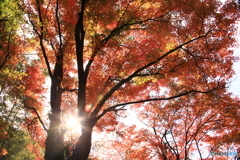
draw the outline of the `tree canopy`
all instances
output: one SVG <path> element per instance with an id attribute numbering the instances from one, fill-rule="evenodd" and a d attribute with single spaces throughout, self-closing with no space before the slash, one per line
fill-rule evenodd
<path id="1" fill-rule="evenodd" d="M 27 0 L 18 0 L 12 6 L 10 1 L 3 1 L 9 5 L 4 5 L 10 13 L 9 17 L 1 11 L 2 17 L 0 24 L 13 20 L 14 34 L 9 29 L 9 24 L 1 25 L 1 34 L 4 38 L 1 42 L 0 78 L 1 96 L 2 115 L 4 115 L 4 121 L 13 120 L 11 105 L 13 109 L 20 108 L 18 123 L 13 126 L 29 132 L 30 137 L 45 149 L 44 160 L 87 160 L 92 147 L 91 158 L 95 159 L 185 159 L 190 158 L 193 153 L 204 159 L 204 152 L 221 152 L 236 148 L 239 144 L 239 107 L 239 98 L 232 95 L 227 89 L 234 74 L 233 63 L 239 59 L 233 56 L 233 48 L 237 46 L 236 34 L 239 17 L 238 3 L 231 1 L 222 2 L 217 0 L 124 0 Z M 145 124 L 146 128 L 140 129 L 122 122 L 121 117 L 126 117 L 129 110 L 135 111 L 140 123 Z M 106 139 L 92 145 L 92 132 L 100 132 L 114 135 L 115 138 Z M 65 121 L 74 117 L 78 124 L 76 132 L 72 133 Z M 98 153 L 99 147 L 103 149 L 109 157 L 102 157 Z M 22 125 L 16 125 L 23 121 Z"/>

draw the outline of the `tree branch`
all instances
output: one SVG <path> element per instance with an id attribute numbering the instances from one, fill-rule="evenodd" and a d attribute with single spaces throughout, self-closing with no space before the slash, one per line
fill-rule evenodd
<path id="1" fill-rule="evenodd" d="M 41 13 L 40 5 L 39 2 L 40 4 L 39 0 L 36 0 L 37 6 L 38 16 L 40 23 L 40 34 L 37 30 L 33 22 L 30 19 L 30 23 L 32 24 L 34 30 L 37 34 L 39 37 L 40 41 L 40 45 L 43 55 L 45 62 L 47 66 L 48 72 L 50 77 L 52 77 L 52 74 L 50 64 L 48 60 L 48 59 L 45 48 L 43 42 L 44 32 L 43 21 Z"/>
<path id="2" fill-rule="evenodd" d="M 154 101 L 160 101 L 169 100 L 181 97 L 187 95 L 191 93 L 210 93 L 216 89 L 218 88 L 218 86 L 210 90 L 206 91 L 191 90 L 189 91 L 183 92 L 177 95 L 163 98 L 155 98 L 142 100 L 129 102 L 118 104 L 108 108 L 109 109 L 105 109 L 98 117 L 97 115 L 97 120 L 98 120 L 108 112 L 110 111 L 114 111 L 115 109 L 116 108 L 120 106 L 124 106 L 133 104 L 142 103 Z"/>
<path id="3" fill-rule="evenodd" d="M 165 21 L 163 20 L 158 20 L 161 16 L 161 18 L 165 16 L 165 15 L 160 16 L 155 18 L 151 18 L 144 20 L 131 23 L 126 23 L 120 26 L 119 25 L 122 18 L 125 13 L 124 12 L 122 16 L 121 16 L 119 21 L 118 22 L 118 23 L 114 29 L 110 32 L 108 36 L 101 40 L 100 43 L 95 50 L 92 55 L 89 61 L 86 66 L 85 73 L 85 78 L 87 79 L 90 69 L 91 66 L 93 62 L 95 57 L 100 49 L 107 44 L 108 41 L 123 29 L 128 26 L 130 26 L 144 23 L 150 21 Z M 130 0 L 129 5 L 131 2 Z M 144 28 L 139 28 L 142 29 Z"/>
<path id="4" fill-rule="evenodd" d="M 58 31 L 59 41 L 60 45 L 59 46 L 59 50 L 61 53 L 63 43 L 62 42 L 62 37 L 60 23 L 58 14 L 59 6 L 59 0 L 57 0 L 56 3 L 55 17 L 56 17 Z"/>
<path id="5" fill-rule="evenodd" d="M 153 61 L 138 69 L 136 71 L 126 78 L 122 80 L 112 88 L 106 93 L 97 105 L 93 112 L 92 111 L 91 116 L 97 116 L 97 115 L 108 98 L 110 98 L 113 93 L 117 90 L 124 84 L 128 82 L 140 72 L 149 67 L 155 64 L 163 59 L 172 53 L 176 51 L 186 45 L 202 38 L 204 38 L 212 31 L 210 31 L 206 34 L 190 40 L 178 46 L 173 49 L 172 49 L 161 56 L 154 61 Z M 193 91 L 188 91 L 191 92 L 201 92 L 199 91 L 191 90 Z M 174 98 L 178 97 L 180 96 L 177 96 Z M 137 102 L 135 103 L 139 103 L 141 102 Z M 185 94 L 186 96 L 186 93 Z"/>
<path id="6" fill-rule="evenodd" d="M 0 70 L 1 70 L 8 60 L 8 59 L 11 54 L 10 49 L 10 38 L 11 32 L 10 30 L 8 37 L 7 51 L 7 53 L 5 57 L 3 62 L 2 63 L 1 65 L 0 63 Z"/>
<path id="7" fill-rule="evenodd" d="M 87 1 L 86 0 L 82 0 L 81 9 L 81 10 L 78 14 L 78 18 L 77 23 L 75 28 L 75 32 L 74 37 L 75 35 L 76 51 L 77 60 L 78 74 L 78 103 L 78 113 L 80 116 L 85 114 L 85 110 L 84 109 L 86 102 L 85 103 L 86 93 L 86 72 L 85 74 L 84 69 L 83 54 L 84 44 L 85 32 L 83 22 L 84 24 L 84 15 L 85 5 Z"/>
<path id="8" fill-rule="evenodd" d="M 45 131 L 47 132 L 48 130 L 45 126 L 43 121 L 42 120 L 36 109 L 32 107 L 28 107 L 24 101 L 24 103 L 25 107 L 29 109 L 32 109 L 35 113 L 37 116 L 37 117 L 42 125 Z"/>
<path id="9" fill-rule="evenodd" d="M 216 59 L 208 58 L 198 56 L 193 54 L 188 50 L 185 48 L 180 48 L 192 57 L 194 58 L 198 58 L 204 60 L 209 60 L 216 61 Z M 219 61 L 219 60 L 218 59 L 218 61 Z"/>
<path id="10" fill-rule="evenodd" d="M 156 75 L 160 76 L 164 76 L 164 74 L 157 72 L 155 73 L 151 73 L 147 74 L 149 73 L 143 74 L 136 74 L 135 77 L 141 77 L 152 76 L 156 76 Z"/>

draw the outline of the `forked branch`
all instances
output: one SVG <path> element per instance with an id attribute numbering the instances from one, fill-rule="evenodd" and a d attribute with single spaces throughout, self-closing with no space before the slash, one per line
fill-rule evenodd
<path id="1" fill-rule="evenodd" d="M 206 36 L 212 31 L 210 31 L 205 34 L 206 35 L 200 36 L 198 37 L 190 40 L 178 46 L 173 49 L 172 49 L 161 56 L 155 60 L 151 62 L 136 70 L 136 71 L 126 78 L 122 80 L 112 88 L 110 89 L 100 101 L 94 110 L 91 114 L 91 116 L 96 117 L 99 112 L 106 101 L 107 99 L 111 97 L 113 93 L 119 89 L 122 85 L 128 82 L 140 72 L 149 67 L 157 63 L 172 53 L 182 48 L 182 47 L 195 41 L 204 38 L 208 37 Z M 200 91 L 192 90 L 188 92 L 202 92 Z M 136 101 L 135 103 L 142 103 L 137 101 Z M 184 95 L 189 94 L 187 93 L 183 93 Z M 175 98 L 179 97 L 180 96 L 175 96 Z M 167 100 L 169 99 L 164 99 Z M 131 103 L 133 103 L 132 101 Z M 145 100 L 144 101 L 145 103 Z"/>
<path id="2" fill-rule="evenodd" d="M 37 118 L 42 125 L 42 126 L 46 132 L 47 131 L 49 130 L 45 127 L 44 123 L 41 118 L 39 114 L 35 108 L 33 107 L 28 107 L 25 103 L 24 101 L 25 108 L 26 107 L 28 109 L 32 109 L 37 116 Z"/>

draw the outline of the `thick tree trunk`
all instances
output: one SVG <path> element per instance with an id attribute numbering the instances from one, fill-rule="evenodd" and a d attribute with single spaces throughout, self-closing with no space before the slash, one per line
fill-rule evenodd
<path id="1" fill-rule="evenodd" d="M 52 121 L 51 122 L 49 129 L 47 133 L 46 145 L 45 156 L 45 160 L 64 160 L 64 154 L 63 150 L 64 146 L 63 139 L 63 134 L 59 133 L 59 131 L 56 126 L 58 126 L 58 124 L 54 125 L 55 123 L 56 122 Z M 53 119 L 53 114 L 52 116 L 51 114 L 52 118 L 49 119 Z"/>
<path id="2" fill-rule="evenodd" d="M 53 95 L 53 99 L 55 100 L 51 101 L 52 114 L 49 115 L 50 124 L 49 128 L 47 132 L 46 146 L 45 155 L 45 160 L 64 160 L 64 151 L 63 153 L 64 147 L 63 136 L 64 134 L 62 130 L 60 128 L 61 120 L 60 122 L 60 117 L 61 109 L 60 111 L 61 101 L 61 93 L 59 93 Z M 53 93 L 57 93 L 55 92 L 50 92 Z"/>
<path id="3" fill-rule="evenodd" d="M 95 124 L 93 119 L 88 118 L 85 120 L 86 121 L 81 123 L 82 127 L 82 132 L 80 137 L 79 138 L 75 148 L 73 154 L 72 160 L 87 160 L 90 153 L 91 147 L 92 132 L 94 125 Z"/>
<path id="4" fill-rule="evenodd" d="M 55 66 L 54 73 L 51 77 L 52 82 L 51 87 L 50 96 L 51 108 L 51 112 L 52 112 L 49 116 L 50 124 L 49 128 L 47 132 L 46 145 L 45 156 L 45 160 L 64 160 L 64 141 L 63 136 L 64 134 L 60 127 L 61 123 L 60 117 L 61 113 L 61 99 L 62 91 L 61 84 L 63 76 L 63 64 L 62 66 L 63 55 L 61 54 L 57 56 L 57 62 Z"/>

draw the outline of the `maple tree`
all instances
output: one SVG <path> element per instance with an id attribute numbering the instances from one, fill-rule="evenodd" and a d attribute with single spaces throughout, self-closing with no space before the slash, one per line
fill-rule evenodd
<path id="1" fill-rule="evenodd" d="M 35 149 L 37 151 L 39 151 L 38 147 L 39 147 L 36 142 L 32 141 L 31 136 L 30 138 L 26 131 L 20 130 L 18 130 L 10 126 L 9 126 L 3 131 L 6 132 L 7 136 L 4 140 L 0 141 L 0 145 L 4 148 L 6 153 L 0 156 L 2 160 L 13 159 L 19 160 L 24 159 L 36 159 L 41 160 L 39 159 L 38 159 L 35 153 Z"/>
<path id="2" fill-rule="evenodd" d="M 160 159 L 167 160 L 195 158 L 204 159 L 212 159 L 210 152 L 211 153 L 230 153 L 230 158 L 236 154 L 239 148 L 239 141 L 235 139 L 238 137 L 239 121 L 239 99 L 232 100 L 229 94 L 220 95 L 205 94 L 203 95 L 200 94 L 172 100 L 167 103 L 162 102 L 151 104 L 144 104 L 145 112 L 139 111 L 139 107 L 135 109 L 140 121 L 146 125 L 146 128 L 140 129 L 135 126 L 118 125 L 113 132 L 113 137 L 107 140 L 103 139 L 102 146 L 95 146 L 95 155 L 100 159 L 107 159 L 107 157 L 113 157 L 113 159 Z M 229 157 L 215 155 L 214 158 L 221 159 L 226 159 Z M 216 96 L 222 100 L 212 98 Z M 106 151 L 108 155 L 103 154 Z"/>
<path id="3" fill-rule="evenodd" d="M 233 74 L 232 65 L 236 59 L 229 48 L 234 47 L 236 43 L 235 35 L 237 27 L 236 22 L 239 17 L 237 4 L 229 2 L 223 5 L 220 1 L 166 0 L 114 0 L 110 1 L 74 0 L 29 0 L 27 1 L 18 1 L 24 13 L 24 19 L 26 23 L 22 25 L 24 31 L 18 39 L 18 44 L 27 44 L 22 47 L 18 45 L 14 48 L 16 53 L 25 53 L 24 58 L 33 53 L 37 55 L 36 60 L 28 60 L 23 69 L 26 76 L 22 77 L 21 86 L 26 86 L 20 92 L 24 94 L 23 103 L 25 108 L 31 111 L 36 120 L 26 119 L 27 128 L 36 131 L 31 133 L 36 140 L 40 137 L 43 144 L 44 130 L 46 131 L 45 160 L 63 160 L 67 154 L 74 160 L 84 160 L 88 158 L 91 147 L 91 140 L 93 129 L 110 132 L 116 130 L 116 126 L 119 122 L 117 118 L 127 105 L 138 108 L 143 115 L 149 109 L 145 105 L 149 104 L 157 109 L 151 111 L 153 118 L 164 113 L 169 109 L 169 115 L 175 112 L 171 109 L 171 103 L 178 104 L 179 110 L 178 116 L 184 114 L 188 115 L 189 110 L 194 111 L 189 119 L 197 117 L 196 122 L 209 116 L 202 113 L 206 108 L 201 108 L 198 95 L 224 95 L 226 91 L 226 84 Z M 71 117 L 73 112 L 79 119 L 81 126 L 81 134 L 69 155 L 65 146 L 64 137 L 68 131 L 63 121 L 64 117 Z M 50 105 L 46 104 L 42 96 L 46 91 L 43 85 L 47 76 L 51 81 L 49 89 L 50 97 Z M 50 106 L 49 124 L 44 120 L 43 111 Z M 173 151 L 177 157 L 188 156 L 188 143 L 184 150 L 185 154 L 179 154 Z M 196 107 L 181 99 L 189 96 L 193 104 L 196 100 Z M 145 118 L 153 123 L 163 123 L 160 118 L 159 120 Z M 161 101 L 169 101 L 162 109 L 158 107 Z M 195 133 L 204 134 L 201 128 L 194 127 Z M 221 97 L 208 97 L 209 101 L 215 100 L 220 102 Z M 167 124 L 172 124 L 171 120 L 166 119 Z M 186 127 L 191 124 L 184 121 Z M 181 105 L 190 107 L 183 108 L 181 111 Z M 163 147 L 161 152 L 168 150 Z M 168 126 L 163 126 L 167 132 Z M 134 151 L 128 154 L 134 156 Z M 206 130 L 210 129 L 204 125 Z"/>

